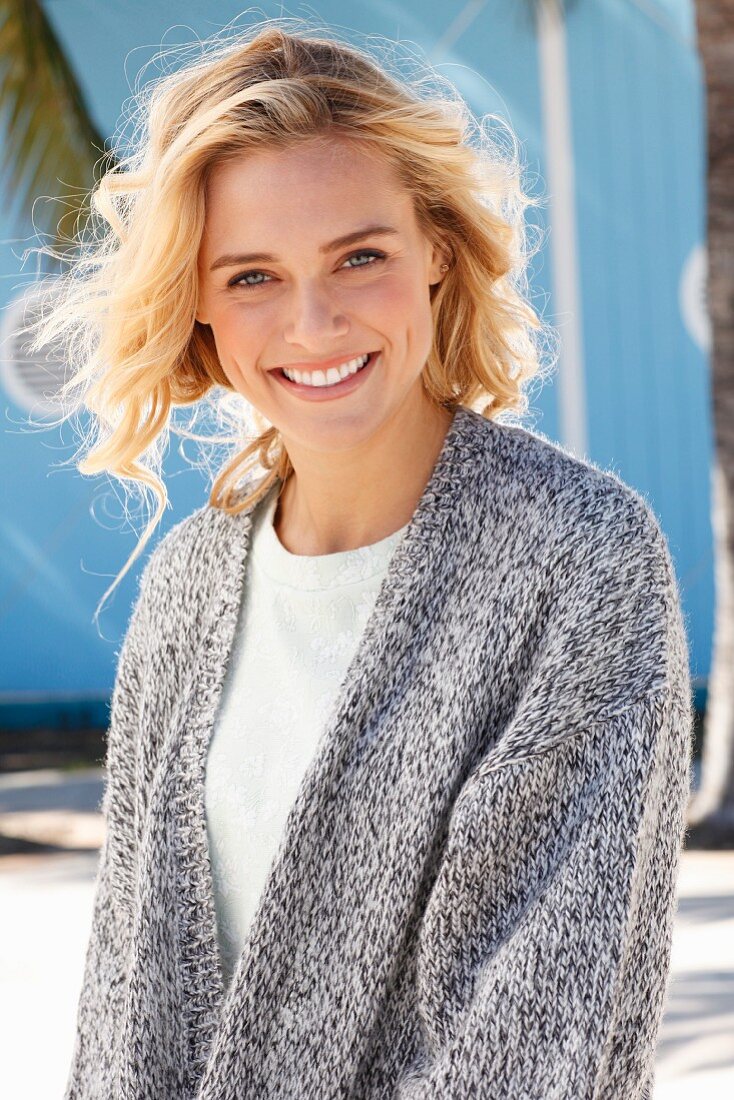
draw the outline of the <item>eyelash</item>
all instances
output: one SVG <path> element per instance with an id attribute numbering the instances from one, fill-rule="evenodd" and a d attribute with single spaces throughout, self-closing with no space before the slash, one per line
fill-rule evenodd
<path id="1" fill-rule="evenodd" d="M 239 281 L 251 275 L 266 275 L 267 273 L 254 269 L 253 270 L 242 272 L 231 281 L 227 286 L 246 290 L 257 289 L 268 284 L 266 282 L 252 283 L 243 283 Z M 360 264 L 352 266 L 347 270 L 358 270 L 375 266 L 375 262 L 383 261 L 387 258 L 385 254 L 377 250 L 362 250 L 352 254 L 346 258 L 345 262 L 359 257 L 368 256 L 375 257 L 372 263 Z"/>

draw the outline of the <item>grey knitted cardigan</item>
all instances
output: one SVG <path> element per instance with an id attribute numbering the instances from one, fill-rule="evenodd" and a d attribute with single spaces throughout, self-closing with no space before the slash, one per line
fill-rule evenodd
<path id="1" fill-rule="evenodd" d="M 237 619 L 253 508 L 232 517 L 207 503 L 168 531 L 147 561 L 118 661 L 108 740 L 105 823 L 67 1100 L 562 1100 L 633 1100 L 652 1097 L 656 1041 L 666 997 L 678 868 L 691 775 L 691 701 L 686 634 L 668 544 L 648 503 L 615 474 L 575 457 L 542 435 L 459 406 L 411 522 L 392 557 L 372 612 L 290 812 L 229 991 L 222 986 L 204 805 L 204 764 Z"/>

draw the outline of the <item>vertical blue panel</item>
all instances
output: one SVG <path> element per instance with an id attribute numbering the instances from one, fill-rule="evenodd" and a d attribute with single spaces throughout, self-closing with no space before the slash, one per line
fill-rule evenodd
<path id="1" fill-rule="evenodd" d="M 707 360 L 683 323 L 678 303 L 683 264 L 703 238 L 703 130 L 700 71 L 691 42 L 691 8 L 687 0 L 575 0 L 567 26 L 575 164 L 590 458 L 613 469 L 647 495 L 661 519 L 677 561 L 692 638 L 694 673 L 707 674 L 712 607 L 708 475 L 711 454 Z M 71 0 L 61 5 L 48 0 L 46 7 L 104 134 L 111 135 L 140 68 L 168 45 L 207 36 L 235 17 L 239 26 L 271 16 L 313 14 L 341 31 L 398 39 L 421 50 L 459 87 L 475 114 L 499 113 L 518 133 L 532 193 L 545 192 L 546 177 L 536 35 L 523 5 L 490 0 L 483 4 L 335 2 L 288 9 L 266 2 L 248 14 L 235 2 Z M 5 430 L 0 436 L 0 462 L 17 476 L 6 480 L 0 583 L 4 645 L 0 692 L 31 691 L 88 695 L 110 689 L 116 644 L 126 623 L 135 575 L 126 578 L 102 620 L 103 640 L 91 618 L 95 605 L 135 543 L 99 511 L 99 485 L 52 465 L 71 458 L 77 441 L 69 427 L 41 434 L 21 430 L 25 412 L 2 394 Z M 164 468 L 173 506 L 160 532 L 207 499 L 201 475 L 189 471 L 174 449 Z M 0 209 L 0 273 L 5 276 L 3 302 L 32 274 L 21 269 L 6 201 Z M 534 305 L 554 322 L 548 243 L 532 265 Z M 550 438 L 559 436 L 555 387 L 549 383 L 536 398 L 532 420 Z M 548 210 L 531 212 L 532 222 L 544 229 Z"/>
<path id="2" fill-rule="evenodd" d="M 609 466 L 645 494 L 661 520 L 675 558 L 692 644 L 692 672 L 698 678 L 708 674 L 713 598 L 712 588 L 709 471 L 712 453 L 708 356 L 685 321 L 682 303 L 685 268 L 705 242 L 704 103 L 699 59 L 668 17 L 656 19 L 649 6 L 602 0 L 594 4 L 577 3 L 569 16 L 567 32 L 577 180 L 577 209 L 591 457 L 598 463 Z"/>

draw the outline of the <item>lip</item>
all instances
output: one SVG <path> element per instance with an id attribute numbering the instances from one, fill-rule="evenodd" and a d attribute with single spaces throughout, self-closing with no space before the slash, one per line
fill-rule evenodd
<path id="1" fill-rule="evenodd" d="M 374 371 L 376 364 L 381 356 L 381 350 L 368 352 L 370 359 L 366 365 L 340 382 L 330 386 L 314 386 L 289 380 L 281 373 L 281 369 L 276 368 L 271 372 L 280 384 L 294 395 L 310 401 L 323 401 L 336 399 L 346 395 L 363 385 Z M 337 364 L 346 360 L 338 360 Z"/>

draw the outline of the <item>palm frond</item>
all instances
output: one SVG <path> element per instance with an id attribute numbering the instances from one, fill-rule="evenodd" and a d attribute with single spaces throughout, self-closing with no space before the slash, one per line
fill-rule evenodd
<path id="1" fill-rule="evenodd" d="M 94 180 L 94 169 L 103 156 L 107 166 L 117 162 L 113 153 L 104 149 L 104 139 L 95 124 L 79 82 L 40 0 L 0 0 L 0 124 L 6 133 L 0 152 L 0 183 L 14 207 L 13 212 L 19 222 L 32 222 L 56 251 L 67 246 L 79 216 L 86 208 L 86 199 Z M 63 200 L 59 202 L 37 201 L 46 198 Z"/>

